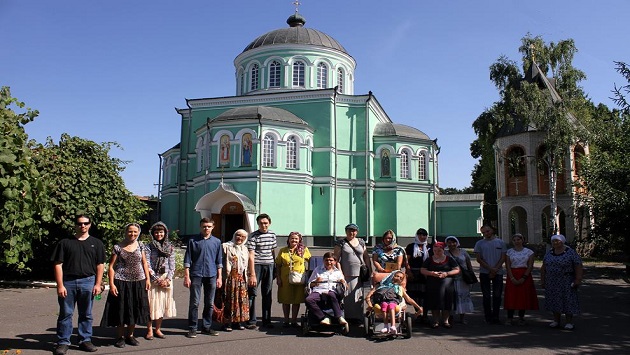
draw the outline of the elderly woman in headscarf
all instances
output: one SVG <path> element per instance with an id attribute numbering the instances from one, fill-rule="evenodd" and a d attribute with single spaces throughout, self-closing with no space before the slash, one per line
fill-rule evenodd
<path id="1" fill-rule="evenodd" d="M 284 317 L 283 328 L 291 327 L 298 328 L 297 317 L 299 312 L 300 304 L 305 301 L 304 284 L 293 284 L 289 282 L 289 275 L 291 271 L 304 274 L 306 271 L 311 254 L 307 247 L 304 245 L 302 235 L 298 232 L 291 232 L 287 239 L 287 246 L 281 249 L 278 254 L 275 261 L 277 269 L 278 301 L 282 306 Z M 289 323 L 289 314 L 291 310 L 291 320 Z"/>
<path id="2" fill-rule="evenodd" d="M 169 240 L 167 226 L 161 221 L 152 225 L 150 229 L 152 240 L 147 247 L 147 254 L 151 284 L 151 288 L 149 291 L 150 319 L 147 325 L 147 333 L 144 339 L 152 340 L 154 336 L 158 338 L 166 338 L 161 329 L 162 322 L 164 317 L 176 317 L 176 311 L 175 301 L 173 297 L 173 291 L 172 282 L 175 270 L 175 251 L 173 246 Z M 153 330 L 153 322 L 155 322 L 155 330 Z"/>
<path id="3" fill-rule="evenodd" d="M 548 251 L 544 257 L 542 266 L 540 270 L 541 277 L 540 280 L 541 285 L 545 290 L 545 310 L 553 312 L 554 321 L 548 325 L 552 328 L 560 328 L 561 314 L 564 313 L 566 318 L 565 330 L 574 330 L 573 315 L 580 314 L 580 308 L 578 296 L 578 286 L 582 283 L 583 271 L 582 261 L 576 251 L 565 245 L 566 240 L 563 235 L 555 235 L 551 237 L 552 248 Z"/>
<path id="4" fill-rule="evenodd" d="M 224 265 L 223 269 L 224 275 L 223 315 L 224 327 L 224 331 L 232 331 L 232 329 L 237 329 L 241 330 L 245 329 L 243 322 L 249 321 L 249 307 L 247 278 L 248 272 L 248 268 L 249 252 L 246 244 L 248 233 L 242 229 L 238 229 L 233 235 L 232 240 L 222 244 Z"/>
<path id="5" fill-rule="evenodd" d="M 374 272 L 372 276 L 372 281 L 375 285 L 386 277 L 393 271 L 398 270 L 403 270 L 403 267 L 406 266 L 405 255 L 405 250 L 396 243 L 396 238 L 394 232 L 391 230 L 386 230 L 383 235 L 381 243 L 377 244 L 373 250 L 372 255 L 372 259 L 374 267 Z"/>
<path id="6" fill-rule="evenodd" d="M 454 285 L 456 297 L 455 304 L 455 313 L 459 315 L 459 322 L 463 324 L 467 324 L 465 317 L 465 313 L 472 313 L 474 310 L 470 292 L 471 285 L 467 284 L 463 279 L 460 273 L 454 277 Z M 462 272 L 465 270 L 472 270 L 472 266 L 471 259 L 467 251 L 461 248 L 459 240 L 454 236 L 448 236 L 445 240 L 448 255 L 452 256 L 457 262 Z"/>

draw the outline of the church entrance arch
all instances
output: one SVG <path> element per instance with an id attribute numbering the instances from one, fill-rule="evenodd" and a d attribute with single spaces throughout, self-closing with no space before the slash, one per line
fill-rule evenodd
<path id="1" fill-rule="evenodd" d="M 517 206 L 510 210 L 509 216 L 510 220 L 510 241 L 513 234 L 519 233 L 523 235 L 525 241 L 529 240 L 528 236 L 527 213 L 523 207 Z"/>
<path id="2" fill-rule="evenodd" d="M 235 191 L 231 184 L 220 183 L 217 189 L 201 197 L 195 206 L 195 210 L 200 213 L 201 217 L 211 217 L 216 225 L 212 233 L 223 241 L 231 240 L 233 233 L 238 229 L 244 229 L 249 233 L 255 230 L 255 222 L 256 210 L 252 201 L 245 195 Z"/>
<path id="3" fill-rule="evenodd" d="M 551 210 L 550 206 L 546 206 L 542 211 L 541 215 L 542 221 L 542 241 L 546 243 L 550 243 L 550 238 L 553 232 L 551 224 Z M 566 216 L 564 211 L 558 206 L 559 213 L 557 222 L 558 224 L 559 234 L 566 235 Z"/>

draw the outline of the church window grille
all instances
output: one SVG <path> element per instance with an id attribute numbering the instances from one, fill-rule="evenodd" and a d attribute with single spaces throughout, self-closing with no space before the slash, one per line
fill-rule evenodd
<path id="1" fill-rule="evenodd" d="M 404 179 L 408 179 L 410 178 L 409 165 L 409 155 L 407 151 L 403 151 L 401 154 L 400 159 L 400 177 Z"/>
<path id="2" fill-rule="evenodd" d="M 274 137 L 270 134 L 265 134 L 263 141 L 263 167 L 274 167 L 275 163 L 275 141 Z"/>
<path id="3" fill-rule="evenodd" d="M 273 88 L 277 88 L 280 87 L 281 79 L 281 67 L 279 62 L 278 61 L 274 61 L 270 64 L 269 71 L 269 87 Z"/>
<path id="4" fill-rule="evenodd" d="M 427 165 L 427 160 L 426 153 L 422 152 L 421 152 L 419 156 L 418 165 L 418 179 L 421 180 L 425 180 L 427 179 L 426 175 Z"/>
<path id="5" fill-rule="evenodd" d="M 297 142 L 294 136 L 292 136 L 287 139 L 287 143 L 286 146 L 287 152 L 286 165 L 287 169 L 297 169 Z"/>
<path id="6" fill-rule="evenodd" d="M 305 87 L 305 66 L 304 62 L 300 61 L 296 61 L 293 65 L 293 86 L 296 87 Z"/>
<path id="7" fill-rule="evenodd" d="M 340 93 L 344 93 L 345 75 L 344 70 L 341 68 L 340 67 L 337 71 L 337 80 L 338 92 Z"/>
<path id="8" fill-rule="evenodd" d="M 319 63 L 317 67 L 317 88 L 319 89 L 323 89 L 327 87 L 328 85 L 328 68 L 326 64 L 324 63 Z"/>
<path id="9" fill-rule="evenodd" d="M 258 89 L 259 81 L 259 68 L 258 64 L 254 64 L 251 69 L 251 81 L 250 90 L 254 90 Z"/>

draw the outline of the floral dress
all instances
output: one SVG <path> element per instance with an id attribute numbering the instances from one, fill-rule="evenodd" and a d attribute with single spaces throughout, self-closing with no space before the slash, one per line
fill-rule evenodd
<path id="1" fill-rule="evenodd" d="M 547 252 L 543 260 L 545 273 L 545 310 L 557 313 L 562 313 L 575 315 L 580 313 L 580 308 L 578 296 L 578 289 L 570 287 L 575 278 L 574 265 L 581 265 L 582 261 L 578 254 L 573 249 L 566 247 L 565 252 L 558 254 L 554 254 L 553 249 Z"/>

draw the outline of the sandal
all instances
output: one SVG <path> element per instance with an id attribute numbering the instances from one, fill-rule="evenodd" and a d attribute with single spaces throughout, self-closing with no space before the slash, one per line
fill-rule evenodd
<path id="1" fill-rule="evenodd" d="M 154 336 L 152 335 L 148 335 L 148 334 L 143 337 L 147 340 L 153 340 L 154 338 Z"/>
<path id="2" fill-rule="evenodd" d="M 436 322 L 432 324 L 431 327 L 431 328 L 435 329 L 439 327 L 439 323 L 437 322 Z"/>
<path id="3" fill-rule="evenodd" d="M 161 339 L 163 339 L 167 337 L 162 333 L 158 331 L 157 330 L 154 334 L 155 337 Z"/>
<path id="4" fill-rule="evenodd" d="M 443 327 L 448 329 L 452 328 L 452 324 L 451 324 L 447 322 L 446 321 L 443 325 Z"/>

